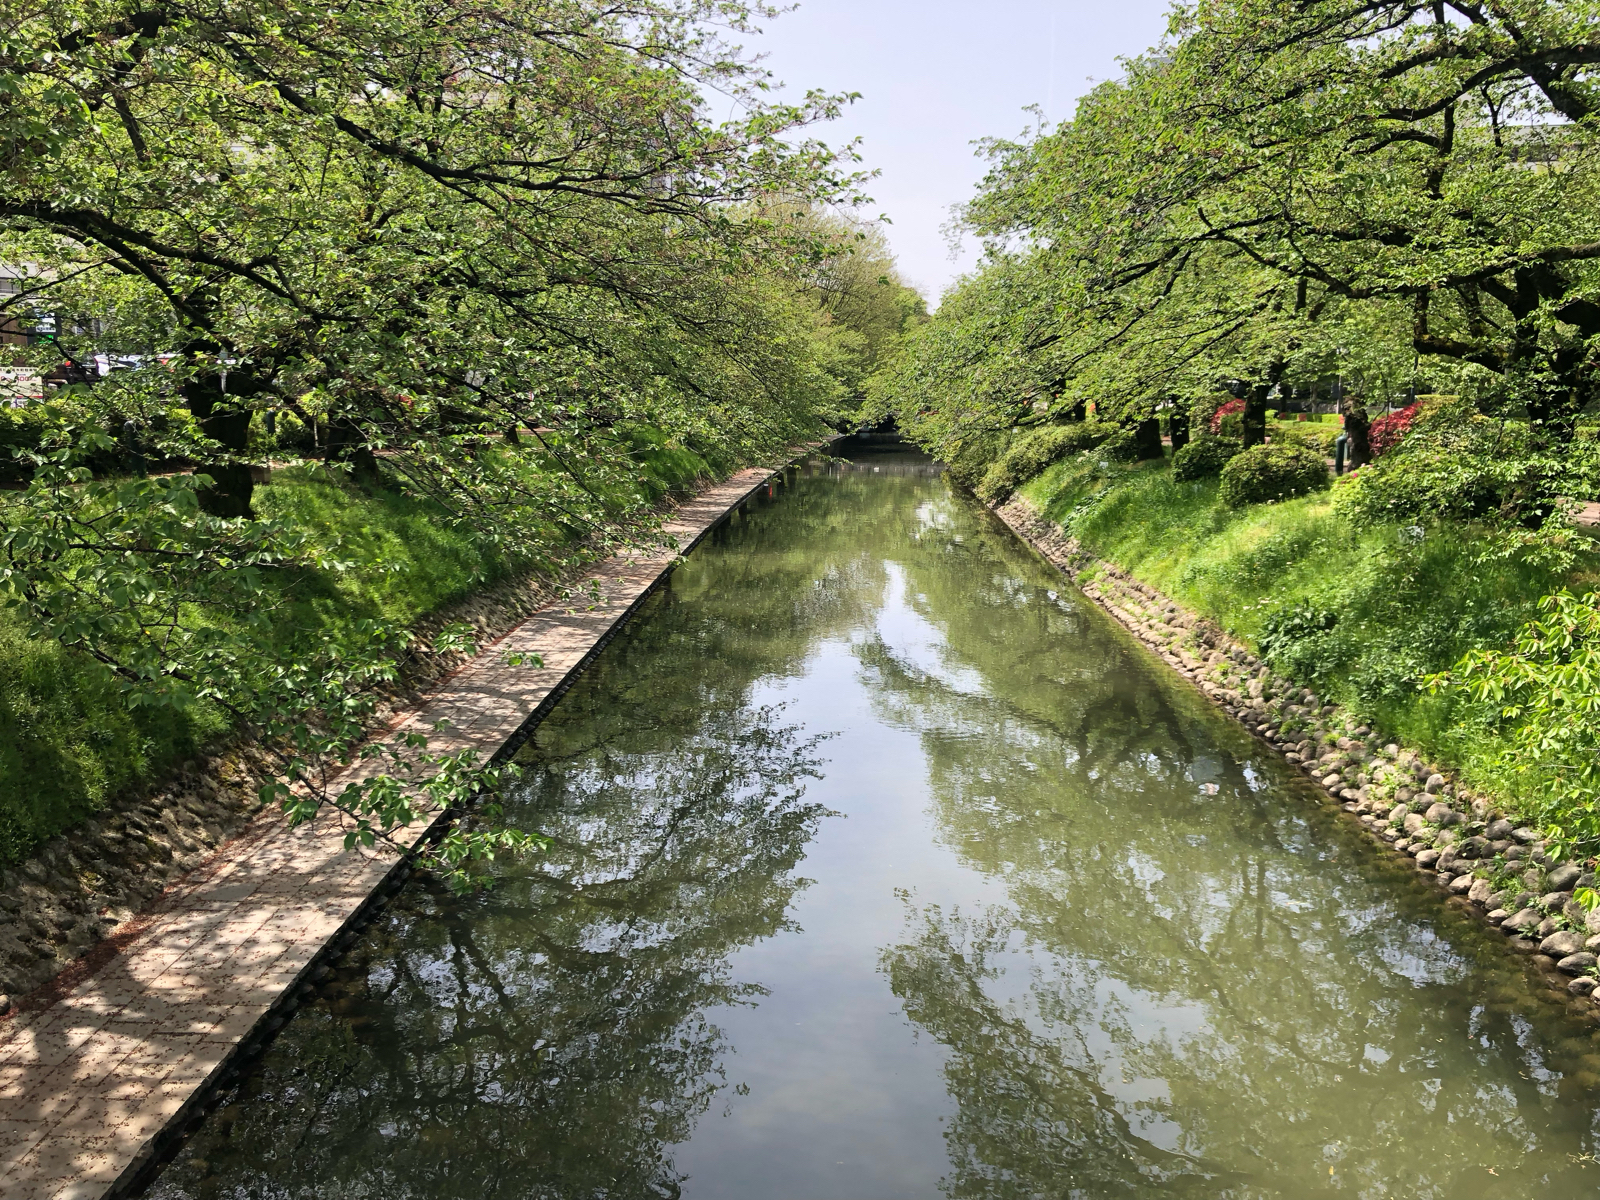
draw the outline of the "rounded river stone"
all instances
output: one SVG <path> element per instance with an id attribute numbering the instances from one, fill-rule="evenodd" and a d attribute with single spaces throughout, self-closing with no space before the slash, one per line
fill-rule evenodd
<path id="1" fill-rule="evenodd" d="M 1554 958 L 1564 960 L 1571 956 L 1576 956 L 1583 952 L 1584 944 L 1584 936 L 1576 932 L 1568 930 L 1555 932 L 1544 938 L 1539 947 L 1540 952 Z"/>

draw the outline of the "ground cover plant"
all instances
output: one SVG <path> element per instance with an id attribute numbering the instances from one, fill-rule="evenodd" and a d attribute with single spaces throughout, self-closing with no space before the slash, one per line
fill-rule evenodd
<path id="1" fill-rule="evenodd" d="M 1467 691 L 1424 687 L 1430 677 L 1450 671 L 1464 658 L 1511 646 L 1527 622 L 1538 619 L 1540 598 L 1569 583 L 1600 576 L 1600 556 L 1589 550 L 1559 569 L 1496 552 L 1496 535 L 1440 521 L 1421 525 L 1377 521 L 1353 528 L 1327 490 L 1274 504 L 1228 505 L 1215 478 L 1180 480 L 1166 464 L 1150 463 L 1130 468 L 1066 461 L 1019 487 L 1018 496 L 1067 528 L 1087 549 L 1185 604 L 1252 646 L 1280 673 L 1349 708 L 1391 736 L 1462 767 L 1474 780 L 1519 802 L 1530 817 L 1554 818 L 1535 780 L 1504 757 L 1506 724 Z"/>
<path id="2" fill-rule="evenodd" d="M 519 562 L 470 528 L 450 521 L 441 506 L 392 487 L 353 484 L 341 470 L 312 464 L 275 473 L 270 483 L 256 489 L 256 507 L 264 519 L 305 531 L 316 557 L 301 565 L 271 573 L 254 604 L 270 615 L 264 633 L 264 650 L 288 662 L 326 638 L 343 645 L 364 624 L 404 629 L 518 570 Z M 0 864 L 18 861 L 41 840 L 71 827 L 115 797 L 157 782 L 176 766 L 232 732 L 234 723 L 226 709 L 205 696 L 190 704 L 129 705 L 127 691 L 93 657 L 57 641 L 30 638 L 24 625 L 0 611 Z M 682 493 L 713 473 L 707 461 L 687 448 L 659 445 L 659 436 L 642 430 L 639 487 L 651 500 Z M 246 635 L 241 615 L 226 607 L 184 614 L 190 630 L 208 629 L 222 637 Z"/>

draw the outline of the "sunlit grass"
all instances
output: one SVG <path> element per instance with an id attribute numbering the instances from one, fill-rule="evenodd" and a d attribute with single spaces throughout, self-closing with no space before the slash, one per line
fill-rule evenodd
<path id="1" fill-rule="evenodd" d="M 1461 702 L 1425 694 L 1417 685 L 1422 675 L 1451 667 L 1471 648 L 1506 645 L 1542 596 L 1561 586 L 1592 578 L 1600 559 L 1587 554 L 1569 578 L 1514 560 L 1485 556 L 1486 538 L 1472 527 L 1441 523 L 1408 529 L 1389 524 L 1356 528 L 1342 519 L 1328 493 L 1234 511 L 1219 503 L 1216 482 L 1176 483 L 1163 462 L 1112 468 L 1082 458 L 1056 464 L 1018 493 L 1051 519 L 1066 522 L 1086 548 L 1191 608 L 1258 650 L 1269 621 L 1297 611 L 1333 615 L 1333 627 L 1271 648 L 1274 668 L 1346 706 L 1392 737 L 1457 764 L 1478 780 L 1510 788 L 1513 782 L 1491 777 L 1490 761 L 1498 747 Z"/>
<path id="2" fill-rule="evenodd" d="M 225 714 L 203 706 L 190 711 L 127 708 L 114 681 L 85 656 L 32 638 L 0 609 L 0 863 L 15 861 L 40 840 L 72 827 L 116 796 L 149 787 L 228 732 Z M 516 568 L 492 542 L 447 519 L 436 505 L 389 489 L 356 487 L 338 473 L 312 466 L 279 472 L 255 493 L 256 510 L 310 532 L 314 541 L 350 566 L 343 570 L 287 569 L 270 580 L 276 599 L 272 604 L 272 638 L 285 646 L 299 639 L 338 635 L 364 619 L 408 626 L 508 576 Z M 640 497 L 652 501 L 690 488 L 713 469 L 694 452 L 644 432 L 638 445 Z M 230 614 L 188 614 L 191 621 L 229 622 Z"/>

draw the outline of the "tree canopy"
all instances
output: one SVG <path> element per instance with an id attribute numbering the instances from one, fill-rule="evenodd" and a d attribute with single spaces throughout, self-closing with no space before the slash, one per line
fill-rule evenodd
<path id="1" fill-rule="evenodd" d="M 552 571 L 649 532 L 655 492 L 641 473 L 641 455 L 683 449 L 716 467 L 760 459 L 848 419 L 870 372 L 921 312 L 873 231 L 841 215 L 862 199 L 852 157 L 810 134 L 851 98 L 812 92 L 788 104 L 736 42 L 775 10 L 723 0 L 538 0 L 533 4 L 406 0 L 350 5 L 77 0 L 12 10 L 0 23 L 0 258 L 20 282 L 2 314 L 33 339 L 15 354 L 62 383 L 23 450 L 24 491 L 5 501 L 0 589 L 25 627 L 101 664 L 136 705 L 219 705 L 235 723 L 287 748 L 276 795 L 355 752 L 375 688 L 392 680 L 409 634 L 379 623 L 286 650 L 269 632 L 273 588 L 294 568 L 340 569 L 341 550 L 255 508 L 260 465 L 322 459 L 355 480 L 405 490 L 527 568 Z M 416 813 L 404 794 L 378 805 L 378 789 L 346 801 L 366 841 Z M 313 788 L 301 817 L 326 799 Z M 451 788 L 483 782 L 469 770 Z"/>
<path id="2" fill-rule="evenodd" d="M 1369 407 L 1390 400 L 1399 380 L 1472 396 L 1486 412 L 1514 414 L 1565 442 L 1579 413 L 1593 401 L 1598 273 L 1593 3 L 1344 2 L 1340 0 L 1217 0 L 1176 9 L 1165 41 L 1085 97 L 1072 121 L 987 146 L 992 168 L 964 214 L 964 228 L 982 239 L 987 253 L 979 273 L 960 284 L 885 395 L 936 385 L 917 404 L 943 415 L 925 426 L 931 439 L 948 439 L 958 427 L 1003 427 L 1092 401 L 1102 413 L 1132 420 L 1164 403 L 1233 391 L 1259 411 L 1269 398 L 1343 379 Z"/>

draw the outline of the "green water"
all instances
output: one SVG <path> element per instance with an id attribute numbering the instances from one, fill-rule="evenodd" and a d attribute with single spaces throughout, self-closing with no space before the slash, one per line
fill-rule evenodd
<path id="1" fill-rule="evenodd" d="M 979 508 L 910 456 L 865 455 L 851 468 L 810 466 L 712 535 L 572 689 L 523 755 L 528 781 L 510 816 L 553 840 L 545 857 L 502 869 L 495 889 L 462 900 L 414 881 L 369 929 L 151 1189 L 158 1196 L 748 1200 L 1169 1197 L 1574 1197 L 1595 1194 L 1600 1055 L 1593 1030 L 1543 998 L 1496 933 L 1447 909 L 1434 889 L 1376 851 L 1271 753 L 1213 710 Z"/>

